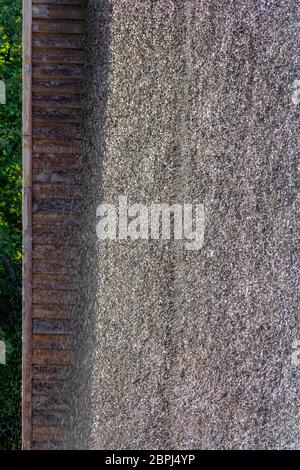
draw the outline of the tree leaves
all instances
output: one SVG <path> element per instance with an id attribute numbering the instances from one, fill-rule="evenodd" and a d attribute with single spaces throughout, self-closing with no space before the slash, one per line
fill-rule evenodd
<path id="1" fill-rule="evenodd" d="M 21 79 L 22 59 L 21 46 L 22 4 L 21 0 L 0 0 L 0 80 L 4 80 L 6 85 L 6 105 L 0 105 L 0 339 L 5 341 L 7 353 L 7 364 L 0 367 L 0 449 L 16 449 L 20 447 L 21 360 L 21 298 L 20 294 L 21 278 L 21 156 L 22 152 L 21 129 Z"/>

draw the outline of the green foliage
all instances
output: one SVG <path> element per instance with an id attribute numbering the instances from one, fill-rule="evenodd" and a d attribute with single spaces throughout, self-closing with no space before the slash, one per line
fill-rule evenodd
<path id="1" fill-rule="evenodd" d="M 0 104 L 0 339 L 6 342 L 7 360 L 6 365 L 0 365 L 0 449 L 20 449 L 20 418 L 21 384 L 21 299 L 20 291 L 21 279 L 21 134 L 21 81 L 22 57 L 21 40 L 22 18 L 21 12 L 22 6 L 22 0 L 0 0 L 0 79 L 6 83 L 6 105 Z"/>

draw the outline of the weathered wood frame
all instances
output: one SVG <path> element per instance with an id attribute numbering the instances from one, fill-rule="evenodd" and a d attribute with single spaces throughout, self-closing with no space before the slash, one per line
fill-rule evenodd
<path id="1" fill-rule="evenodd" d="M 32 362 L 31 358 L 32 354 L 32 4 L 31 0 L 23 0 L 23 346 L 22 371 L 23 375 L 22 388 L 22 438 L 23 448 L 27 450 L 31 448 L 32 413 L 31 409 L 32 389 Z"/>
<path id="2" fill-rule="evenodd" d="M 69 418 L 70 410 L 65 399 L 68 393 L 70 370 L 74 361 L 72 322 L 76 313 L 79 249 L 73 224 L 79 223 L 82 193 L 82 157 L 81 153 L 82 127 L 82 94 L 84 75 L 83 59 L 84 55 L 85 0 L 23 0 L 23 223 L 23 356 L 22 363 L 23 375 L 22 398 L 22 449 L 60 449 L 66 447 L 70 429 Z"/>

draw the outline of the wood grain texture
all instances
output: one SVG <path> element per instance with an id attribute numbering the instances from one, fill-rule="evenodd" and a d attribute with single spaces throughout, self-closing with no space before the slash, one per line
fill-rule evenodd
<path id="1" fill-rule="evenodd" d="M 72 324 L 70 320 L 66 319 L 33 319 L 33 333 L 38 334 L 55 334 L 68 335 L 72 333 Z"/>
<path id="2" fill-rule="evenodd" d="M 68 63 L 75 64 L 83 64 L 83 51 L 76 49 L 55 49 L 33 48 L 33 52 L 32 56 L 33 60 L 33 63 L 54 64 Z"/>
<path id="3" fill-rule="evenodd" d="M 83 112 L 82 108 L 85 16 L 85 0 L 24 0 L 24 54 L 23 167 L 24 259 L 23 272 L 24 276 L 23 369 L 23 449 L 61 449 L 69 429 L 67 419 L 69 412 L 66 398 L 69 392 L 71 367 L 74 360 L 73 349 L 74 338 L 72 328 L 74 318 L 77 314 L 79 261 L 78 236 L 81 209 L 83 162 L 81 151 Z"/>
<path id="4" fill-rule="evenodd" d="M 33 154 L 33 168 L 35 169 L 33 181 L 37 183 L 46 182 L 51 182 L 55 183 L 61 182 L 80 183 L 82 180 L 82 158 L 78 155 L 63 155 L 63 159 L 58 155 Z"/>
<path id="5" fill-rule="evenodd" d="M 50 182 L 55 183 L 72 183 L 70 184 L 80 183 L 82 180 L 82 175 L 80 171 L 78 171 L 76 166 L 74 167 L 76 161 L 73 157 L 67 156 L 73 159 L 72 168 L 70 169 L 57 169 L 57 163 L 53 166 L 56 168 L 52 170 L 46 169 L 42 171 L 38 168 L 34 175 L 34 182 L 39 183 L 43 182 L 44 183 Z M 69 161 L 65 156 L 61 164 L 63 165 Z"/>
<path id="6" fill-rule="evenodd" d="M 66 381 L 53 381 L 33 380 L 32 389 L 33 387 L 33 394 L 36 395 L 57 396 L 57 394 L 61 394 L 68 390 L 68 387 Z"/>
<path id="7" fill-rule="evenodd" d="M 47 443 L 50 438 L 50 442 L 51 442 L 51 438 L 57 440 L 54 442 L 59 442 L 60 444 L 60 440 L 64 439 L 66 431 L 60 426 L 34 426 L 32 434 L 32 437 L 34 441 L 43 441 L 44 445 L 43 449 L 47 449 L 48 448 Z"/>
<path id="8" fill-rule="evenodd" d="M 44 321 L 48 319 L 56 319 L 54 320 L 62 319 L 64 320 L 73 318 L 74 314 L 74 308 L 71 306 L 52 304 L 48 304 L 44 303 L 42 304 L 37 304 L 32 306 L 32 314 L 33 320 L 38 319 L 43 319 Z M 49 331 L 46 327 L 42 327 L 37 323 L 35 327 L 36 332 L 45 331 Z"/>
<path id="9" fill-rule="evenodd" d="M 37 4 L 60 5 L 86 5 L 87 0 L 32 0 L 32 4 L 34 5 Z"/>
<path id="10" fill-rule="evenodd" d="M 38 451 L 45 450 L 60 450 L 62 449 L 64 445 L 64 441 L 63 440 L 53 439 L 46 438 L 46 440 L 33 440 L 32 445 L 32 450 L 40 450 Z"/>
<path id="11" fill-rule="evenodd" d="M 76 305 L 76 292 L 72 290 L 64 290 L 56 291 L 58 290 L 40 289 L 35 289 L 33 292 L 33 304 L 48 304 L 71 305 Z"/>
<path id="12" fill-rule="evenodd" d="M 63 33 L 80 34 L 84 34 L 84 22 L 82 21 L 54 20 L 56 21 L 41 20 L 39 19 L 33 22 L 33 27 L 32 31 L 35 32 L 48 33 L 46 32 L 53 33 Z"/>
<path id="13" fill-rule="evenodd" d="M 81 66 L 77 64 L 37 64 L 33 70 L 33 79 L 61 79 L 65 78 L 68 79 L 72 79 L 76 78 L 79 79 L 83 79 L 83 71 Z"/>
<path id="14" fill-rule="evenodd" d="M 55 137 L 56 138 L 68 139 L 72 138 L 76 140 L 81 140 L 82 136 L 82 131 L 81 126 L 76 124 L 67 126 L 66 125 L 62 126 L 57 126 L 41 125 L 35 124 L 33 130 L 33 136 L 41 138 L 47 138 L 47 137 L 51 138 Z"/>
<path id="15" fill-rule="evenodd" d="M 79 5 L 73 5 L 59 4 L 55 5 L 47 4 L 33 4 L 32 11 L 33 18 L 55 20 L 63 19 L 74 20 L 84 20 L 84 10 L 83 6 Z"/>
<path id="16" fill-rule="evenodd" d="M 33 289 L 56 289 L 61 290 L 72 289 L 76 289 L 77 283 L 77 279 L 73 275 L 67 274 L 57 274 L 33 273 Z"/>
<path id="17" fill-rule="evenodd" d="M 33 366 L 33 370 L 32 373 L 33 379 L 46 381 L 49 380 L 65 380 L 70 378 L 71 370 L 72 369 L 68 366 Z M 39 407 L 43 406 L 40 402 Z"/>
<path id="18" fill-rule="evenodd" d="M 34 153 L 55 154 L 59 154 L 63 155 L 70 154 L 77 154 L 79 150 L 79 145 L 75 143 L 72 139 L 69 142 L 65 141 L 60 141 L 53 139 L 47 138 L 49 139 L 43 139 L 33 138 L 33 145 L 32 149 Z"/>
<path id="19" fill-rule="evenodd" d="M 45 365 L 68 365 L 74 363 L 74 357 L 72 353 L 68 351 L 54 350 L 36 350 L 32 349 L 32 364 Z M 35 389 L 33 385 L 33 393 L 35 393 Z M 45 383 L 42 384 L 45 385 Z"/>
<path id="20" fill-rule="evenodd" d="M 33 242 L 41 244 L 58 243 L 62 242 L 67 243 L 71 243 L 74 245 L 79 245 L 77 233 L 75 232 L 67 226 L 59 227 L 55 226 L 50 228 L 43 226 L 39 227 L 34 227 L 33 232 Z M 77 283 L 77 278 L 76 280 L 73 275 L 73 283 Z M 74 272 L 71 273 L 74 274 Z"/>
<path id="21" fill-rule="evenodd" d="M 32 390 L 31 386 L 32 378 L 32 54 L 31 39 L 32 23 L 31 0 L 23 0 L 23 277 L 23 339 L 22 362 L 22 374 L 23 378 L 22 387 L 22 448 L 26 450 L 31 450 L 32 432 L 32 409 L 31 400 Z"/>
<path id="22" fill-rule="evenodd" d="M 39 47 L 46 51 L 47 48 L 68 49 L 83 49 L 83 35 L 77 34 L 55 33 L 49 33 L 33 32 L 32 37 L 32 43 L 33 47 Z"/>
<path id="23" fill-rule="evenodd" d="M 82 194 L 82 185 L 76 184 L 71 184 L 65 185 L 61 183 L 38 183 L 34 184 L 33 189 L 33 197 L 46 198 L 50 198 L 54 196 L 60 198 L 65 198 L 76 197 L 80 198 Z"/>
<path id="24" fill-rule="evenodd" d="M 73 343 L 73 337 L 71 334 L 67 335 L 57 334 L 33 334 L 33 349 L 60 350 L 71 350 Z"/>
<path id="25" fill-rule="evenodd" d="M 67 214 L 63 215 L 55 213 L 51 213 L 46 215 L 44 214 L 37 213 L 33 215 L 33 225 L 38 225 L 42 224 L 46 225 L 51 224 L 51 225 L 56 224 L 60 226 L 63 224 L 67 224 L 70 228 L 71 227 L 75 225 L 78 226 L 80 225 L 80 221 L 76 216 L 71 214 Z"/>
<path id="26" fill-rule="evenodd" d="M 62 109 L 58 109 L 60 110 L 54 108 L 48 107 L 46 109 L 42 109 L 38 107 L 33 107 L 33 120 L 34 124 L 38 124 L 43 122 L 59 124 L 63 123 L 66 124 L 73 123 L 77 123 L 82 124 L 82 116 L 78 116 L 78 110 Z"/>
<path id="27" fill-rule="evenodd" d="M 33 425 L 43 426 L 43 425 L 47 426 L 54 425 L 65 426 L 70 424 L 70 416 L 62 410 L 33 410 L 33 415 L 32 419 L 33 421 Z"/>

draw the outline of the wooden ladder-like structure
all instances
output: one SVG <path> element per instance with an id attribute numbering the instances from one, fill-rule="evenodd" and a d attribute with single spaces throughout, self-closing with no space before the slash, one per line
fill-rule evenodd
<path id="1" fill-rule="evenodd" d="M 69 411 L 64 399 L 68 384 L 73 357 L 72 319 L 76 311 L 77 283 L 79 251 L 75 236 L 80 217 L 82 160 L 81 149 L 82 127 L 82 104 L 85 13 L 85 0 L 23 0 L 24 13 L 23 122 L 23 335 L 23 428 L 22 433 L 24 449 L 48 449 L 62 448 L 69 431 L 68 417 Z"/>

